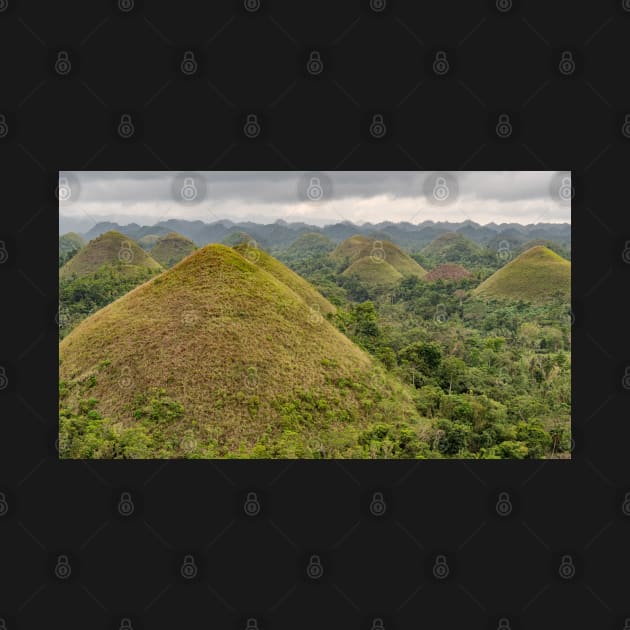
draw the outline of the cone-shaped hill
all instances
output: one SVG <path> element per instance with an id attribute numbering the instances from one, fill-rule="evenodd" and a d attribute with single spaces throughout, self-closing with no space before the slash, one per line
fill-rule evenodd
<path id="1" fill-rule="evenodd" d="M 339 244 L 331 254 L 331 258 L 347 265 L 342 275 L 355 277 L 367 285 L 383 286 L 395 284 L 402 277 L 414 276 L 420 278 L 426 276 L 426 271 L 414 260 L 394 244 L 389 241 L 376 240 L 360 235 L 355 235 Z"/>
<path id="2" fill-rule="evenodd" d="M 155 245 L 162 236 L 155 234 L 148 234 L 141 237 L 137 240 L 138 244 L 146 251 L 150 251 Z"/>
<path id="3" fill-rule="evenodd" d="M 91 457 L 301 457 L 342 456 L 369 423 L 420 422 L 406 387 L 395 381 L 281 279 L 288 271 L 273 273 L 271 262 L 260 250 L 258 259 L 222 245 L 208 245 L 188 256 L 176 266 L 135 289 L 82 322 L 60 344 L 61 415 L 63 428 L 72 423 L 71 442 L 64 444 L 64 457 L 80 457 L 89 449 Z M 81 436 L 87 429 L 76 418 L 84 409 L 88 398 L 91 417 L 100 417 L 102 440 L 93 449 Z"/>
<path id="4" fill-rule="evenodd" d="M 440 280 L 447 281 L 456 281 L 472 277 L 471 273 L 461 265 L 449 263 L 446 263 L 439 265 L 427 273 L 424 280 L 431 282 Z"/>
<path id="5" fill-rule="evenodd" d="M 65 254 L 72 250 L 78 250 L 83 247 L 86 243 L 85 239 L 77 233 L 73 232 L 68 233 L 64 234 L 59 237 L 59 254 Z"/>
<path id="6" fill-rule="evenodd" d="M 453 232 L 446 232 L 439 236 L 421 250 L 421 254 L 435 263 L 439 264 L 443 263 L 466 264 L 478 257 L 483 253 L 483 249 L 473 241 L 460 234 Z"/>
<path id="7" fill-rule="evenodd" d="M 324 315 L 335 312 L 336 308 L 313 287 L 310 283 L 287 267 L 279 261 L 264 251 L 247 243 L 238 245 L 233 248 L 251 262 L 257 265 L 269 273 L 297 294 L 311 309 Z"/>
<path id="8" fill-rule="evenodd" d="M 571 279 L 571 263 L 546 247 L 536 246 L 524 252 L 516 258 L 505 265 L 483 282 L 473 291 L 473 295 L 483 298 L 494 298 L 537 303 L 541 303 L 558 298 L 566 300 L 570 299 Z"/>
<path id="9" fill-rule="evenodd" d="M 170 268 L 182 260 L 187 256 L 197 249 L 194 243 L 185 237 L 175 232 L 172 232 L 159 238 L 151 250 L 151 257 L 166 268 Z"/>
<path id="10" fill-rule="evenodd" d="M 74 256 L 84 246 L 86 242 L 84 238 L 75 232 L 70 232 L 59 236 L 59 267 L 63 265 Z"/>
<path id="11" fill-rule="evenodd" d="M 300 256 L 310 256 L 323 255 L 333 251 L 336 248 L 334 242 L 325 235 L 314 232 L 308 232 L 301 235 L 290 244 L 285 251 L 285 255 L 289 257 Z"/>
<path id="12" fill-rule="evenodd" d="M 229 233 L 222 241 L 222 243 L 231 247 L 252 242 L 259 246 L 260 244 L 256 243 L 256 240 L 249 234 L 247 232 L 238 230 Z"/>
<path id="13" fill-rule="evenodd" d="M 137 268 L 158 271 L 162 269 L 161 265 L 144 251 L 138 244 L 118 232 L 111 231 L 103 234 L 91 241 L 59 270 L 60 279 L 79 278 L 93 274 L 103 267 L 111 265 L 134 272 Z"/>

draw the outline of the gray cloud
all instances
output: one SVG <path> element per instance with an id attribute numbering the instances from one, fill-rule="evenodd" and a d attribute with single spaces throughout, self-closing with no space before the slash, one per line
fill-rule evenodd
<path id="1" fill-rule="evenodd" d="M 79 194 L 71 204 L 62 204 L 61 213 L 65 216 L 144 223 L 166 218 L 183 218 L 210 221 L 220 219 L 270 221 L 280 218 L 290 221 L 302 220 L 320 225 L 345 219 L 360 223 L 385 221 L 462 220 L 469 219 L 479 223 L 517 221 L 523 223 L 551 221 L 570 221 L 570 207 L 560 205 L 551 197 L 550 184 L 556 173 L 551 171 L 487 172 L 452 172 L 458 183 L 459 196 L 453 204 L 437 207 L 428 202 L 424 192 L 425 179 L 433 173 L 410 171 L 383 171 L 375 172 L 341 171 L 326 173 L 332 184 L 332 197 L 328 202 L 315 206 L 304 202 L 298 192 L 298 183 L 305 173 L 286 171 L 216 171 L 199 173 L 206 183 L 207 196 L 200 204 L 185 206 L 173 194 L 173 180 L 179 173 L 160 171 L 139 172 L 86 171 L 69 173 L 80 185 Z"/>

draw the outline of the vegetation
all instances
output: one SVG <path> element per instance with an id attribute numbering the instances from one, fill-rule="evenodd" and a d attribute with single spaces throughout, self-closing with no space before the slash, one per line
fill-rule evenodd
<path id="1" fill-rule="evenodd" d="M 194 243 L 188 239 L 174 232 L 168 234 L 159 238 L 151 250 L 151 257 L 165 268 L 169 268 L 173 266 L 195 251 L 196 247 Z"/>
<path id="2" fill-rule="evenodd" d="M 141 267 L 158 271 L 162 270 L 162 266 L 150 256 L 133 241 L 117 232 L 110 231 L 94 239 L 84 247 L 60 269 L 60 279 L 78 278 L 92 274 L 105 265 L 120 263 L 129 267 Z"/>
<path id="3" fill-rule="evenodd" d="M 570 263 L 547 247 L 538 244 L 511 260 L 464 238 L 437 235 L 439 242 L 407 254 L 392 243 L 354 235 L 337 246 L 324 235 L 305 231 L 286 247 L 273 246 L 273 257 L 250 240 L 235 242 L 233 248 L 214 244 L 195 251 L 171 269 L 153 277 L 137 278 L 107 294 L 118 275 L 112 265 L 63 285 L 64 302 L 103 307 L 73 329 L 60 343 L 60 450 L 62 457 L 131 458 L 453 458 L 516 459 L 569 457 L 571 445 L 570 416 L 571 398 Z M 416 259 L 432 269 L 428 275 Z M 126 294 L 112 302 L 116 290 Z"/>
<path id="4" fill-rule="evenodd" d="M 570 285 L 571 267 L 570 263 L 559 255 L 544 246 L 537 246 L 526 251 L 507 264 L 478 286 L 473 292 L 475 296 L 494 298 L 502 298 L 532 302 L 543 302 L 553 298 L 568 300 L 570 296 Z"/>
<path id="5" fill-rule="evenodd" d="M 59 269 L 67 262 L 76 255 L 76 254 L 85 244 L 85 240 L 79 234 L 72 232 L 59 236 Z"/>

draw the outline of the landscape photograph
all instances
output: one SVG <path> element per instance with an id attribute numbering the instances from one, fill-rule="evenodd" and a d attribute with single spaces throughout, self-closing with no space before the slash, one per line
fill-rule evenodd
<path id="1" fill-rule="evenodd" d="M 571 173 L 551 171 L 359 171 L 210 171 L 204 172 L 76 171 L 59 173 L 59 310 L 59 457 L 67 459 L 571 459 L 571 425 Z"/>

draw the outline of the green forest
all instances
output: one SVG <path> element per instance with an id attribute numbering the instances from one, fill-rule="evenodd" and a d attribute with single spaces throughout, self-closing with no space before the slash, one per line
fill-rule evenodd
<path id="1" fill-rule="evenodd" d="M 337 241 L 323 233 L 305 232 L 287 242 L 264 245 L 240 228 L 220 243 L 196 244 L 181 234 L 143 234 L 137 241 L 113 229 L 85 243 L 78 235 L 60 236 L 60 454 L 66 458 L 414 458 L 526 459 L 571 457 L 571 373 L 570 242 L 547 238 L 477 242 L 456 231 L 445 231 L 428 242 L 414 245 L 397 243 L 378 234 L 357 233 Z"/>

